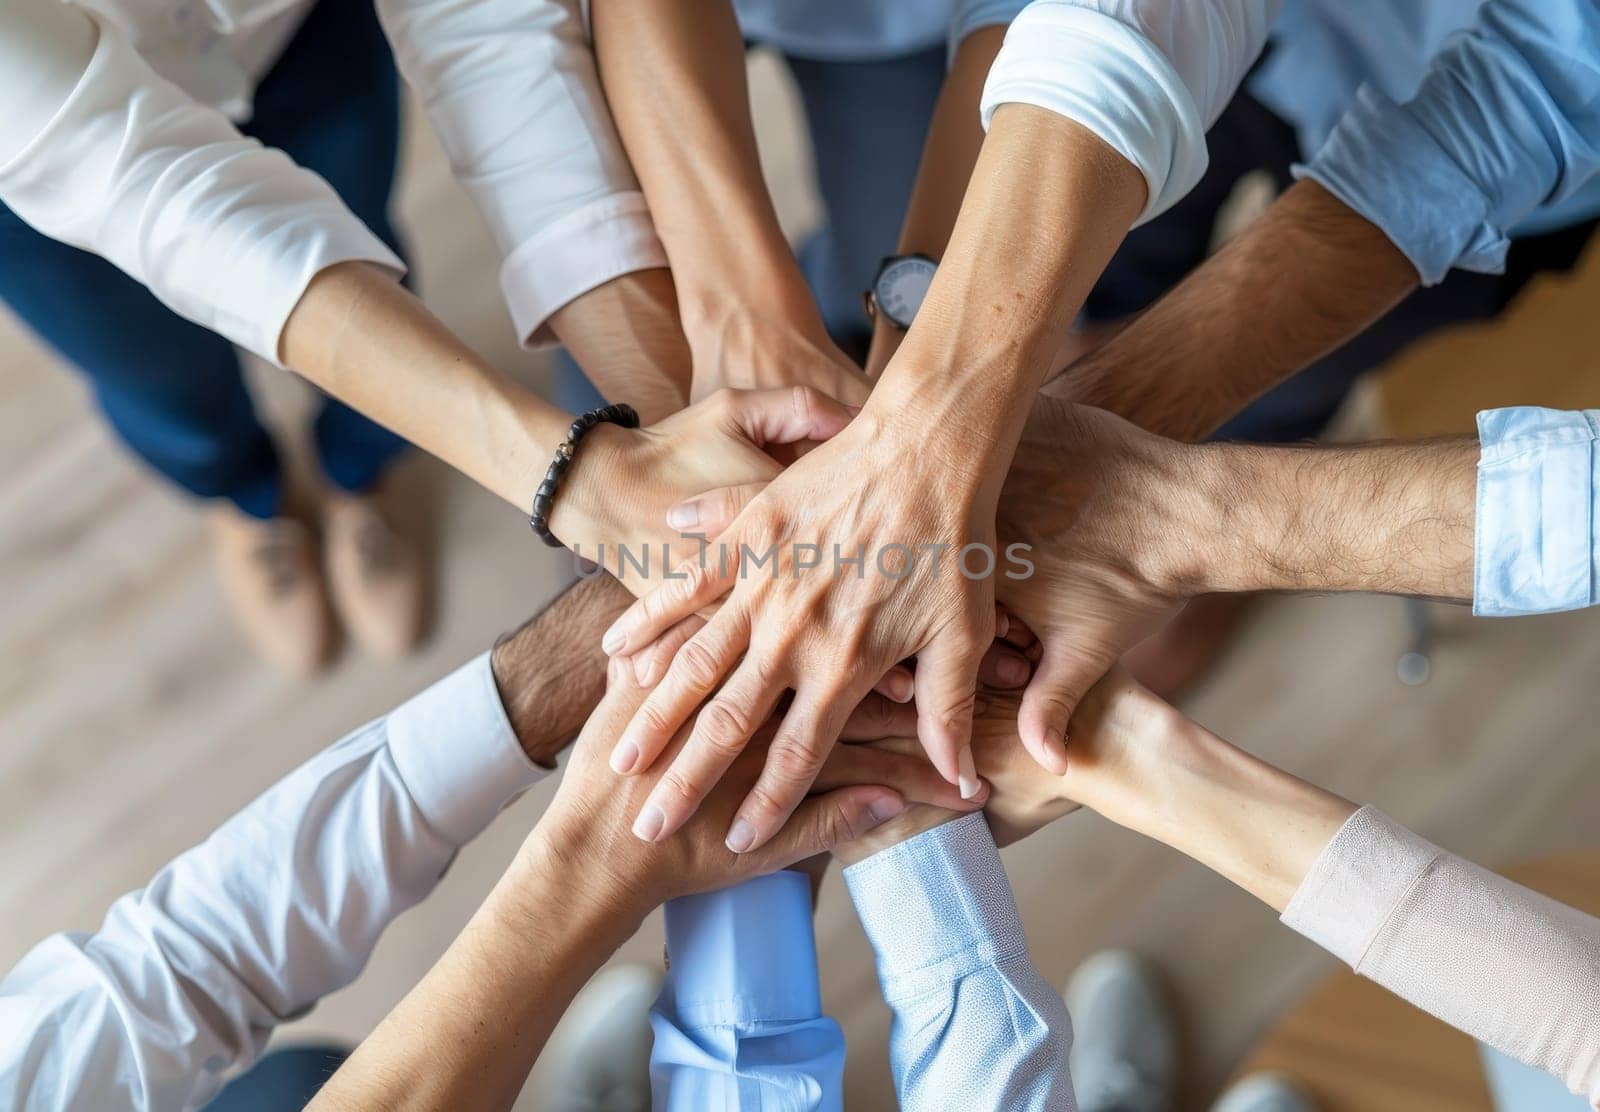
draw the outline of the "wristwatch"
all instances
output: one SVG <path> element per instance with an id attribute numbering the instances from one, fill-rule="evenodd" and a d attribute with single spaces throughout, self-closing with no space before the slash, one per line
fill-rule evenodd
<path id="1" fill-rule="evenodd" d="M 935 261 L 922 253 L 887 257 L 883 259 L 872 287 L 863 294 L 864 307 L 869 319 L 875 322 L 879 315 L 902 332 L 908 329 L 926 296 L 937 267 Z"/>

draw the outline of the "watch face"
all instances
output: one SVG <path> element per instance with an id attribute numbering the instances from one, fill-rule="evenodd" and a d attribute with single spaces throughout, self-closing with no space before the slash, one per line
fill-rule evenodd
<path id="1" fill-rule="evenodd" d="M 879 308 L 891 322 L 903 329 L 909 327 L 925 298 L 936 270 L 935 264 L 926 258 L 904 257 L 889 263 L 879 276 L 874 292 Z"/>

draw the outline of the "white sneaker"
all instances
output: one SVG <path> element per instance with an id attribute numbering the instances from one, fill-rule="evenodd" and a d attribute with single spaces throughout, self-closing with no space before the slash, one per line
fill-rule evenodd
<path id="1" fill-rule="evenodd" d="M 1212 1112 L 1316 1112 L 1316 1107 L 1309 1097 L 1286 1076 L 1278 1073 L 1257 1073 L 1244 1078 L 1225 1092 L 1212 1108 Z"/>
<path id="2" fill-rule="evenodd" d="M 1174 1018 L 1157 974 L 1147 962 L 1128 951 L 1104 950 L 1090 956 L 1077 968 L 1063 993 L 1073 1024 L 1074 1037 L 1070 1062 L 1080 1112 L 1166 1112 L 1175 1107 L 1178 1076 L 1178 1045 Z"/>
<path id="3" fill-rule="evenodd" d="M 648 1014 L 664 981 L 662 971 L 641 963 L 623 963 L 603 968 L 576 997 L 547 1042 L 529 1085 L 539 1095 L 538 1106 L 546 1112 L 649 1112 L 651 1101 L 649 1063 L 653 1040 Z"/>

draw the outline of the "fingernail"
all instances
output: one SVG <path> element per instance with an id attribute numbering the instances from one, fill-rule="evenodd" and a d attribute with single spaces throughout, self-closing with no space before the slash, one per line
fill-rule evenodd
<path id="1" fill-rule="evenodd" d="M 602 651 L 609 655 L 616 653 L 624 644 L 626 640 L 625 634 L 619 626 L 614 625 L 604 633 L 602 641 Z"/>
<path id="2" fill-rule="evenodd" d="M 980 784 L 976 772 L 975 765 L 970 746 L 964 746 L 958 755 L 958 786 L 961 797 L 965 800 L 970 800 L 976 797 L 980 790 Z"/>
<path id="3" fill-rule="evenodd" d="M 878 825 L 891 819 L 902 813 L 905 807 L 904 801 L 897 796 L 888 796 L 874 801 L 868 805 L 867 811 L 874 826 Z"/>
<path id="4" fill-rule="evenodd" d="M 624 739 L 618 743 L 610 757 L 610 765 L 614 772 L 621 774 L 626 774 L 632 772 L 639 760 L 640 754 L 639 748 L 633 741 Z"/>
<path id="5" fill-rule="evenodd" d="M 1027 663 L 1020 657 L 1007 654 L 1001 656 L 997 665 L 997 671 L 1002 681 L 1014 685 L 1020 685 L 1028 680 L 1029 670 Z"/>
<path id="6" fill-rule="evenodd" d="M 633 834 L 642 841 L 653 843 L 658 839 L 665 824 L 665 816 L 661 809 L 654 804 L 646 804 L 637 818 L 632 830 Z"/>
<path id="7" fill-rule="evenodd" d="M 739 818 L 732 825 L 727 835 L 725 844 L 729 850 L 735 853 L 743 853 L 749 850 L 754 843 L 756 835 L 756 831 L 752 824 L 745 820 Z"/>
<path id="8" fill-rule="evenodd" d="M 1004 610 L 997 610 L 996 619 L 996 637 L 1003 638 L 1009 631 L 1010 621 L 1009 614 Z"/>
<path id="9" fill-rule="evenodd" d="M 912 696 L 913 681 L 910 677 L 903 674 L 898 674 L 890 678 L 889 685 L 889 697 L 896 702 L 904 703 L 910 700 Z"/>
<path id="10" fill-rule="evenodd" d="M 666 521 L 669 526 L 678 529 L 690 528 L 698 524 L 700 519 L 698 505 L 693 501 L 676 504 L 667 510 Z"/>

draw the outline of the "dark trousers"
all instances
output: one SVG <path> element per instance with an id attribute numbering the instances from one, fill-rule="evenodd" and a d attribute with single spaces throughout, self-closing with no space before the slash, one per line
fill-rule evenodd
<path id="1" fill-rule="evenodd" d="M 282 480 L 279 458 L 247 391 L 237 353 L 228 341 L 174 314 L 141 285 L 103 259 L 44 237 L 0 205 L 0 297 L 49 345 L 85 375 L 103 412 L 128 446 L 157 471 L 195 496 L 228 498 L 252 516 L 271 517 L 280 503 Z M 400 244 L 387 212 L 396 167 L 399 133 L 399 93 L 394 64 L 370 0 L 320 0 L 256 93 L 254 118 L 240 129 L 326 178 L 354 213 L 398 253 Z M 333 399 L 325 399 L 314 422 L 314 441 L 322 469 L 335 485 L 353 491 L 369 487 L 406 445 L 401 439 Z"/>
<path id="2" fill-rule="evenodd" d="M 224 1087 L 204 1108 L 204 1112 L 297 1112 L 307 1106 L 318 1091 L 343 1063 L 350 1052 L 342 1048 L 330 1046 L 297 1046 L 269 1051 L 251 1067 Z"/>

